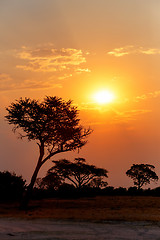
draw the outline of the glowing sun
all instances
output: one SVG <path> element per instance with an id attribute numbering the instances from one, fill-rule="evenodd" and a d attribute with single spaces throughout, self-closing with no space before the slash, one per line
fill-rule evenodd
<path id="1" fill-rule="evenodd" d="M 111 91 L 107 90 L 101 90 L 94 94 L 94 101 L 98 103 L 99 104 L 105 104 L 112 103 L 114 101 L 115 97 L 115 96 Z"/>

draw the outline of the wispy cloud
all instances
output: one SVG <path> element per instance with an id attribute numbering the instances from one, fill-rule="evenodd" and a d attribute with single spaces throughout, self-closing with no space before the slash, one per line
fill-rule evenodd
<path id="1" fill-rule="evenodd" d="M 9 82 L 12 80 L 10 76 L 10 75 L 4 73 L 0 73 L 0 84 L 4 84 L 4 83 Z M 1 86 L 2 85 L 0 85 L 0 86 Z"/>
<path id="2" fill-rule="evenodd" d="M 111 125 L 128 124 L 133 127 L 133 122 L 137 121 L 140 117 L 146 114 L 148 114 L 152 112 L 151 110 L 143 109 L 138 109 L 123 111 L 119 111 L 115 109 L 110 109 L 109 111 L 103 112 L 103 118 L 101 117 L 99 117 L 98 110 L 95 109 L 91 111 L 91 109 L 90 108 L 89 118 L 87 118 L 91 120 L 87 120 L 86 118 L 86 124 L 91 126 L 102 125 Z"/>
<path id="3" fill-rule="evenodd" d="M 160 95 L 160 90 L 158 91 L 150 92 L 145 94 L 139 95 L 141 96 L 137 96 L 134 98 L 134 102 L 138 102 L 144 100 L 155 98 L 159 97 Z"/>
<path id="4" fill-rule="evenodd" d="M 86 69 L 82 68 L 84 69 L 80 68 L 77 68 L 76 71 L 78 73 L 87 73 L 91 72 L 91 70 L 87 68 Z"/>
<path id="5" fill-rule="evenodd" d="M 39 47 L 35 49 L 24 47 L 17 53 L 17 57 L 24 61 L 24 63 L 16 66 L 18 67 L 16 68 L 22 68 L 20 69 L 26 70 L 42 72 L 54 72 L 73 69 L 74 71 L 78 71 L 79 73 L 79 65 L 86 63 L 86 61 L 85 54 L 79 49 L 68 48 L 56 49 L 51 45 L 50 45 L 43 47 Z M 84 70 L 87 71 L 87 69 Z"/>
<path id="6" fill-rule="evenodd" d="M 136 121 L 139 117 L 145 114 L 151 113 L 152 111 L 151 109 L 139 108 L 135 106 L 135 108 L 133 109 L 122 110 L 120 106 L 118 106 L 112 107 L 107 105 L 105 106 L 100 106 L 89 103 L 83 103 L 77 107 L 86 114 L 89 115 L 89 119 L 91 119 L 93 120 L 90 120 L 89 125 L 97 125 L 114 124 L 127 123 L 131 123 L 132 121 Z"/>
<path id="7" fill-rule="evenodd" d="M 108 52 L 109 55 L 112 55 L 116 57 L 120 57 L 131 54 L 138 54 L 153 55 L 160 54 L 160 49 L 154 48 L 150 48 L 136 47 L 132 45 L 128 45 L 130 46 L 119 47 L 121 48 L 116 48 L 111 51 Z"/>
<path id="8" fill-rule="evenodd" d="M 73 76 L 73 74 L 65 74 L 63 75 L 58 77 L 59 80 L 63 80 L 69 78 Z M 52 78 L 51 77 L 51 79 L 52 79 Z"/>
<path id="9" fill-rule="evenodd" d="M 8 89 L 9 87 L 10 89 L 13 84 L 13 81 L 11 77 L 7 74 L 3 73 L 0 73 L 0 91 L 4 91 Z"/>
<path id="10" fill-rule="evenodd" d="M 115 122 L 127 122 L 137 120 L 137 117 L 144 114 L 152 112 L 151 110 L 147 109 L 132 109 L 134 110 L 122 111 L 123 112 L 118 111 L 114 111 L 115 114 L 113 120 Z"/>
<path id="11" fill-rule="evenodd" d="M 49 89 L 52 88 L 60 88 L 62 87 L 61 84 L 55 83 L 54 80 L 43 81 L 35 80 L 29 80 L 27 79 L 23 81 L 19 82 L 15 82 L 9 75 L 5 74 L 0 74 L 0 92 L 7 91 L 15 91 L 28 89 L 29 90 Z"/>

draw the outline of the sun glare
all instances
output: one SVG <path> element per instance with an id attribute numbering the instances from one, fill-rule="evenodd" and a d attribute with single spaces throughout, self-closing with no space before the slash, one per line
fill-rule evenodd
<path id="1" fill-rule="evenodd" d="M 95 102 L 97 102 L 99 104 L 105 104 L 112 103 L 114 101 L 115 97 L 113 93 L 111 91 L 107 90 L 101 90 L 94 94 L 94 98 Z"/>

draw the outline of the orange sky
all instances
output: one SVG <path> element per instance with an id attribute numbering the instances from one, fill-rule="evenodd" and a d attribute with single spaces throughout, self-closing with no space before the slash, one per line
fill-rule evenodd
<path id="1" fill-rule="evenodd" d="M 24 96 L 40 99 L 47 95 L 56 95 L 67 100 L 71 98 L 80 110 L 80 116 L 85 126 L 91 126 L 94 131 L 87 145 L 80 151 L 79 156 L 85 158 L 88 162 L 107 169 L 109 173 L 108 185 L 128 187 L 133 183 L 125 175 L 126 170 L 134 163 L 149 163 L 155 165 L 158 176 L 160 169 L 159 161 L 160 157 L 159 145 L 160 133 L 159 126 L 160 112 L 159 108 L 160 98 L 160 73 L 159 69 L 160 55 L 160 17 L 159 12 L 160 2 L 156 0 L 117 0 L 58 0 L 10 1 L 6 0 L 0 2 L 0 101 L 1 108 L 0 117 L 1 128 L 0 151 L 0 171 L 11 170 L 29 179 L 36 163 L 37 153 L 36 144 L 18 140 L 11 131 L 11 127 L 4 121 L 5 109 L 11 102 Z M 114 102 L 101 105 L 95 102 L 93 95 L 100 90 L 112 91 L 115 96 Z M 40 176 L 44 175 L 52 163 L 48 163 L 40 172 Z M 57 158 L 66 157 L 73 159 L 78 153 L 57 156 Z"/>

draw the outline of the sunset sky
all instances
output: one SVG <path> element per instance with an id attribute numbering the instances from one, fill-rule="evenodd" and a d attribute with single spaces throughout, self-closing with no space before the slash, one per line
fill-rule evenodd
<path id="1" fill-rule="evenodd" d="M 31 177 L 38 155 L 38 149 L 36 143 L 18 140 L 11 130 L 11 126 L 4 121 L 5 109 L 10 103 L 21 97 L 29 97 L 42 100 L 46 95 L 59 96 L 66 100 L 71 99 L 80 111 L 80 117 L 84 126 L 90 126 L 94 131 L 90 137 L 87 145 L 79 152 L 60 155 L 55 158 L 58 159 L 66 157 L 72 160 L 75 156 L 84 157 L 88 162 L 107 169 L 109 173 L 108 184 L 116 187 L 121 186 L 125 187 L 132 186 L 132 182 L 128 178 L 125 173 L 133 163 L 145 163 L 154 164 L 156 172 L 160 176 L 160 57 L 160 0 L 51 0 L 13 0 L 0 0 L 0 104 L 1 108 L 0 115 L 0 171 L 9 170 L 23 175 L 26 180 Z M 39 176 L 44 176 L 47 170 L 51 165 L 51 161 L 43 167 Z M 103 95 L 106 90 L 110 100 L 99 99 L 99 91 Z M 151 187 L 160 186 L 153 183 Z"/>

